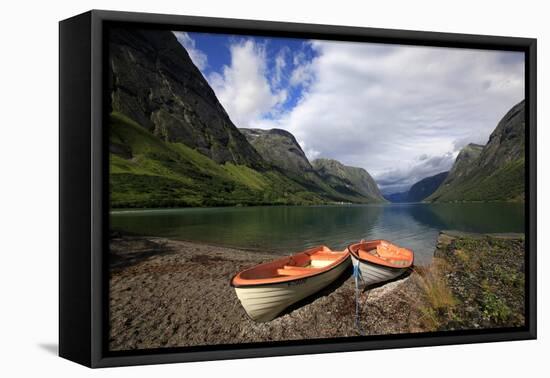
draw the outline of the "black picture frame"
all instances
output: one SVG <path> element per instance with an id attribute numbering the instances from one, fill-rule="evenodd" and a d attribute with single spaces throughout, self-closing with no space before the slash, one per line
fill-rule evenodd
<path id="1" fill-rule="evenodd" d="M 336 26 L 153 14 L 93 10 L 60 22 L 59 27 L 59 159 L 59 217 L 59 356 L 90 367 L 102 367 L 288 355 L 489 342 L 534 339 L 537 333 L 536 300 L 536 62 L 536 39 Z M 431 46 L 520 51 L 525 52 L 526 128 L 526 216 L 526 326 L 521 328 L 438 332 L 430 333 L 341 338 L 318 340 L 161 349 L 120 352 L 108 352 L 107 345 L 108 266 L 105 254 L 108 247 L 108 181 L 105 176 L 108 171 L 106 122 L 105 69 L 106 45 L 104 37 L 108 26 L 122 23 L 154 28 L 222 33 L 388 43 Z"/>

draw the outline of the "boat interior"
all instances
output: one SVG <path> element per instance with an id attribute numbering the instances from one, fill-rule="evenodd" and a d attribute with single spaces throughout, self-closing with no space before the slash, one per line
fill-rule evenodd
<path id="1" fill-rule="evenodd" d="M 376 241 L 374 242 L 361 243 L 357 249 L 357 254 L 361 259 L 375 262 L 379 259 L 395 267 L 407 267 L 411 265 L 413 257 L 412 252 L 406 248 L 402 248 L 385 241 Z"/>
<path id="2" fill-rule="evenodd" d="M 337 260 L 342 258 L 342 252 L 335 252 L 326 247 L 323 247 L 317 250 L 300 254 L 290 257 L 286 263 L 281 267 L 277 269 L 277 275 L 282 276 L 297 276 L 311 273 L 312 271 L 319 270 L 332 264 Z"/>
<path id="3" fill-rule="evenodd" d="M 306 277 L 329 268 L 334 264 L 341 262 L 349 256 L 348 252 L 340 251 L 333 251 L 325 246 L 319 246 L 298 254 L 267 263 L 256 266 L 238 273 L 232 280 L 233 285 L 249 285 L 262 284 L 272 282 L 282 282 L 303 276 Z"/>

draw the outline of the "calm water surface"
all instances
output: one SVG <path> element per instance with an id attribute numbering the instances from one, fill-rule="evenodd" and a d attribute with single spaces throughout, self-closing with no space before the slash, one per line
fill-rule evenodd
<path id="1" fill-rule="evenodd" d="M 335 249 L 342 249 L 351 243 L 363 239 L 387 239 L 405 247 L 411 248 L 415 253 L 415 264 L 426 264 L 431 260 L 439 230 L 450 229 L 469 232 L 524 232 L 524 204 L 494 203 L 469 203 L 465 204 L 385 204 L 377 205 L 264 207 L 200 208 L 116 211 L 111 213 L 111 228 L 145 236 L 155 236 L 204 242 L 227 246 L 275 251 L 285 255 L 323 244 Z"/>

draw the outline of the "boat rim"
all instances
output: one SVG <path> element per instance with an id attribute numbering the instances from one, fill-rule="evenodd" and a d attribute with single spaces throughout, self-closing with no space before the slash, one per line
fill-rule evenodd
<path id="1" fill-rule="evenodd" d="M 409 265 L 405 266 L 396 266 L 388 262 L 387 262 L 380 258 L 381 263 L 376 262 L 364 259 L 360 257 L 358 253 L 354 252 L 351 247 L 360 244 L 364 244 L 368 242 L 374 243 L 375 242 L 382 243 L 380 242 L 385 242 L 393 245 L 397 245 L 396 244 L 384 239 L 374 239 L 372 240 L 363 240 L 358 243 L 353 243 L 348 245 L 346 249 L 350 255 L 360 261 L 360 262 L 380 266 L 385 268 L 389 268 L 398 270 L 407 269 L 412 267 L 414 263 L 414 253 L 411 249 L 404 247 L 399 246 L 398 247 L 406 250 L 410 252 L 412 257 Z"/>
<path id="2" fill-rule="evenodd" d="M 303 253 L 309 253 L 321 247 L 325 247 L 323 244 L 309 249 L 305 251 L 297 253 L 275 260 L 257 265 L 239 272 L 232 277 L 230 281 L 230 286 L 236 288 L 248 288 L 281 284 L 307 279 L 323 274 L 327 273 L 338 267 L 351 257 L 347 249 L 340 251 L 332 251 L 336 253 L 342 253 L 343 256 L 336 260 L 331 264 L 326 267 L 317 270 L 310 274 L 297 276 L 281 277 L 279 281 L 271 282 L 245 283 L 234 283 L 234 280 L 242 273 L 256 268 L 261 265 L 268 264 L 281 260 L 285 260 L 293 256 Z"/>

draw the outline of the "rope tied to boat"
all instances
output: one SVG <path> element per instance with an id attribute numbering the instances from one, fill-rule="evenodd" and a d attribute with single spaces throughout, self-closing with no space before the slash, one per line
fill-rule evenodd
<path id="1" fill-rule="evenodd" d="M 357 262 L 358 263 L 353 263 L 353 274 L 355 281 L 355 300 L 356 304 L 355 321 L 356 326 L 360 335 L 364 336 L 366 334 L 365 333 L 361 326 L 359 319 L 360 318 L 359 299 L 360 290 L 359 285 L 359 280 L 360 280 L 364 283 L 361 272 L 359 268 L 359 263 Z"/>

